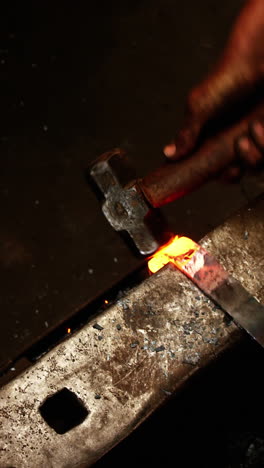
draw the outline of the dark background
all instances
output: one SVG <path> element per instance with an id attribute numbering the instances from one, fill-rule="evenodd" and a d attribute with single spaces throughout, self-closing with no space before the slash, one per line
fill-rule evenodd
<path id="1" fill-rule="evenodd" d="M 210 69 L 222 49 L 232 22 L 244 1 L 194 0 L 188 2 L 171 0 L 142 0 L 85 2 L 47 1 L 2 2 L 0 8 L 0 148 L 0 293 L 1 328 L 0 345 L 0 368 L 4 369 L 31 345 L 136 268 L 140 263 L 106 222 L 101 213 L 99 204 L 86 180 L 86 169 L 94 158 L 112 147 L 121 146 L 129 153 L 140 176 L 163 161 L 162 147 L 175 133 L 182 119 L 186 94 Z M 253 178 L 246 178 L 239 184 L 227 187 L 214 183 L 164 209 L 175 232 L 187 234 L 197 240 L 261 191 L 263 186 Z M 172 439 L 162 450 L 169 452 L 163 466 L 177 466 L 175 451 L 169 449 L 176 443 Z M 207 438 L 204 445 L 197 443 L 202 461 L 210 445 Z M 234 359 L 223 381 L 233 377 Z M 258 368 L 253 366 L 254 384 L 258 385 Z M 242 360 L 238 367 L 243 381 L 244 369 Z M 244 373 L 251 372 L 254 356 Z M 196 437 L 192 432 L 188 453 Z M 218 450 L 226 442 L 218 437 Z M 203 419 L 204 409 L 194 417 Z M 216 373 L 217 389 L 222 387 Z M 153 458 L 150 464 L 155 464 L 158 447 Z M 216 466 L 216 459 L 211 465 L 201 464 L 196 466 Z M 207 399 L 201 399 L 201 410 Z M 231 387 L 237 382 L 232 378 Z M 145 466 L 149 459 L 143 458 Z"/>

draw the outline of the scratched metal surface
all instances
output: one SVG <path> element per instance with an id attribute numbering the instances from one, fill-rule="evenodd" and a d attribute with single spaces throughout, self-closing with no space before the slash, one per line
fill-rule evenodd
<path id="1" fill-rule="evenodd" d="M 62 2 L 6 2 L 1 7 L 0 77 L 1 81 L 0 151 L 0 252 L 1 316 L 0 369 L 33 342 L 136 267 L 138 262 L 106 222 L 100 212 L 98 204 L 85 179 L 85 169 L 95 156 L 114 146 L 123 146 L 129 151 L 140 174 L 162 161 L 161 145 L 170 138 L 180 121 L 188 88 L 206 72 L 221 49 L 231 22 L 243 1 L 235 0 L 227 3 L 209 0 L 183 2 L 142 0 L 130 2 L 101 2 L 97 5 L 85 2 L 66 4 Z M 198 239 L 235 209 L 245 203 L 246 197 L 240 186 L 226 188 L 224 197 L 222 187 L 214 185 L 166 210 L 175 229 Z"/>
<path id="2" fill-rule="evenodd" d="M 227 319 L 224 313 L 208 299 L 185 277 L 172 267 L 168 266 L 142 283 L 114 305 L 96 318 L 97 330 L 94 319 L 80 331 L 39 360 L 37 364 L 0 390 L 0 467 L 33 468 L 59 468 L 89 466 L 136 427 L 172 393 L 176 392 L 197 371 L 215 359 L 219 353 L 241 339 L 243 332 Z M 264 275 L 263 263 L 264 203 L 263 199 L 253 207 L 242 212 L 207 236 L 201 243 L 259 300 L 264 301 L 263 281 Z M 65 387 L 74 392 L 83 402 L 90 413 L 82 424 L 62 435 L 57 434 L 44 421 L 39 412 L 39 407 L 45 399 Z"/>

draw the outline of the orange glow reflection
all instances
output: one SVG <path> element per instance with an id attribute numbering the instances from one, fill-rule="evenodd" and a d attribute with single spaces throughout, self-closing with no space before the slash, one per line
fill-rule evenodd
<path id="1" fill-rule="evenodd" d="M 148 262 L 148 267 L 150 272 L 154 273 L 170 262 L 179 268 L 181 268 L 191 259 L 195 252 L 199 249 L 199 245 L 187 237 L 183 237 L 175 236 L 169 243 L 162 247 L 152 256 Z"/>
<path id="2" fill-rule="evenodd" d="M 71 332 L 71 328 L 67 328 L 67 333 L 70 334 Z"/>

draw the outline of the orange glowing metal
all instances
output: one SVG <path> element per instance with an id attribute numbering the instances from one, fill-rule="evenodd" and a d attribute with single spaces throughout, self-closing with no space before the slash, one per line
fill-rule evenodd
<path id="1" fill-rule="evenodd" d="M 106 300 L 104 302 L 106 305 L 110 303 L 108 302 L 110 301 Z"/>
<path id="2" fill-rule="evenodd" d="M 68 334 L 72 333 L 71 332 L 71 328 L 68 328 L 67 331 Z"/>
<path id="3" fill-rule="evenodd" d="M 148 267 L 150 272 L 154 273 L 161 269 L 162 267 L 171 262 L 177 267 L 181 269 L 185 265 L 188 263 L 196 251 L 200 248 L 198 244 L 186 237 L 175 236 L 169 243 L 162 247 L 152 256 L 148 262 Z"/>

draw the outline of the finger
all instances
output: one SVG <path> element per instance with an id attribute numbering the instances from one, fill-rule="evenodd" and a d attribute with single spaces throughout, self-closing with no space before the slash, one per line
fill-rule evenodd
<path id="1" fill-rule="evenodd" d="M 264 152 L 264 122 L 261 120 L 255 120 L 250 126 L 250 133 L 253 140 L 261 152 Z"/>
<path id="2" fill-rule="evenodd" d="M 224 171 L 221 175 L 220 178 L 223 182 L 234 183 L 240 180 L 240 179 L 242 175 L 242 168 L 239 166 L 233 165 L 235 166 L 231 166 Z"/>
<path id="3" fill-rule="evenodd" d="M 246 166 L 256 167 L 261 161 L 263 157 L 261 152 L 254 142 L 250 137 L 251 136 L 243 135 L 237 140 L 237 151 L 238 155 L 242 161 Z"/>
<path id="4" fill-rule="evenodd" d="M 163 151 L 165 156 L 168 158 L 172 159 L 176 159 L 177 155 L 177 150 L 176 143 L 173 142 L 168 145 L 164 147 Z"/>
<path id="5" fill-rule="evenodd" d="M 179 133 L 175 140 L 168 145 L 164 147 L 164 153 L 167 158 L 174 160 L 179 159 L 183 157 L 192 151 L 195 146 L 202 124 L 201 125 L 198 121 L 194 121 L 190 118 L 185 124 L 183 129 Z"/>

